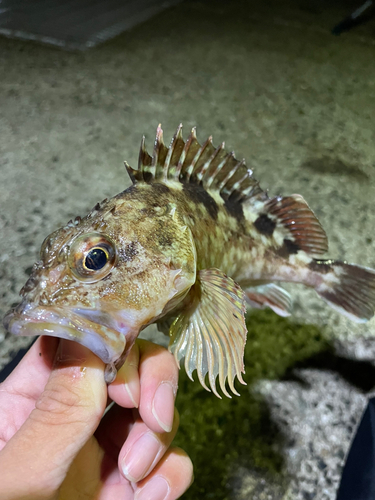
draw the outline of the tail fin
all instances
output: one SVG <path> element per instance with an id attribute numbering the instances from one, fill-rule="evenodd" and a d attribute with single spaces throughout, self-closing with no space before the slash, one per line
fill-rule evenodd
<path id="1" fill-rule="evenodd" d="M 326 260 L 328 261 L 314 260 L 314 266 L 315 270 L 322 273 L 323 281 L 315 288 L 318 294 L 325 299 L 332 308 L 345 315 L 355 322 L 365 322 L 373 317 L 375 310 L 375 270 L 339 261 Z"/>

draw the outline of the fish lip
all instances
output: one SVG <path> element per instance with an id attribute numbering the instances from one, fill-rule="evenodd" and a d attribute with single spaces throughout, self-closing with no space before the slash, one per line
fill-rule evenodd
<path id="1" fill-rule="evenodd" d="M 90 308 L 82 308 L 76 307 L 78 308 L 72 308 L 73 313 L 83 319 L 91 322 L 96 323 L 113 330 L 119 331 L 110 315 L 99 310 Z"/>
<path id="2" fill-rule="evenodd" d="M 126 341 L 125 335 L 118 331 L 113 325 L 107 324 L 102 324 L 77 313 L 74 309 L 67 309 L 59 307 L 52 307 L 36 306 L 22 301 L 18 306 L 9 310 L 3 318 L 3 324 L 6 330 L 11 333 L 18 336 L 25 336 L 46 335 L 73 340 L 87 347 L 106 363 L 114 363 L 121 355 L 125 349 Z"/>

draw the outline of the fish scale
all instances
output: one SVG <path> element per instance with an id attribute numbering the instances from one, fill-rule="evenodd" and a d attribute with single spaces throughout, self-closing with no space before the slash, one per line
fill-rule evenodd
<path id="1" fill-rule="evenodd" d="M 184 142 L 180 124 L 169 146 L 165 146 L 161 126 L 157 130 L 152 155 L 147 152 L 143 137 L 137 170 L 124 163 L 133 185 L 110 199 L 103 200 L 85 217 L 76 219 L 47 237 L 41 247 L 41 260 L 34 266 L 30 277 L 21 291 L 22 302 L 7 313 L 4 319 L 6 329 L 16 335 L 48 335 L 75 340 L 93 351 L 106 363 L 106 381 L 112 382 L 139 333 L 152 322 L 170 337 L 169 347 L 179 365 L 183 363 L 190 378 L 196 372 L 202 386 L 220 396 L 217 383 L 223 395 L 238 394 L 234 384 L 236 378 L 243 384 L 243 356 L 247 333 L 245 321 L 246 307 L 270 308 L 283 317 L 291 314 L 291 299 L 277 282 L 297 282 L 313 288 L 333 308 L 355 321 L 367 321 L 373 316 L 375 303 L 375 270 L 322 257 L 329 247 L 327 237 L 318 220 L 301 195 L 269 198 L 243 160 L 237 160 L 233 152 L 227 152 L 223 143 L 215 148 L 211 137 L 201 144 L 197 140 L 195 128 Z"/>

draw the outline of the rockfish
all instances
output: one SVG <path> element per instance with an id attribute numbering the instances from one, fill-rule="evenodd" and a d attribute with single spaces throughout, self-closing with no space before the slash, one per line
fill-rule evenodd
<path id="1" fill-rule="evenodd" d="M 137 171 L 124 163 L 133 185 L 116 196 L 98 203 L 88 215 L 70 222 L 47 237 L 41 247 L 40 258 L 20 293 L 23 301 L 4 316 L 5 329 L 16 335 L 50 335 L 77 341 L 90 349 L 106 363 L 106 381 L 111 382 L 141 330 L 153 323 L 170 336 L 169 348 L 179 365 L 182 358 L 190 379 L 195 369 L 203 387 L 214 392 L 218 396 L 216 378 L 223 393 L 230 397 L 228 387 L 235 395 L 234 378 L 243 383 L 243 355 L 247 332 L 245 321 L 246 305 L 262 308 L 269 307 L 282 316 L 290 315 L 291 301 L 287 292 L 272 282 L 297 282 L 313 288 L 332 307 L 355 321 L 364 322 L 373 317 L 375 302 L 375 270 L 320 257 L 328 250 L 327 237 L 318 220 L 301 195 L 269 197 L 254 178 L 252 170 L 224 149 L 224 143 L 215 149 L 211 137 L 200 146 L 194 128 L 185 143 L 179 126 L 169 147 L 164 146 L 162 128 L 158 126 L 152 157 L 147 153 L 143 137 Z"/>

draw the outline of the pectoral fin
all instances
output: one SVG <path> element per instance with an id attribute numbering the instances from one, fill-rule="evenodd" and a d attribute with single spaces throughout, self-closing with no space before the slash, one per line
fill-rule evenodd
<path id="1" fill-rule="evenodd" d="M 205 383 L 205 377 L 208 373 L 209 385 L 216 396 L 220 397 L 216 388 L 216 379 L 218 375 L 221 389 L 226 396 L 231 397 L 226 388 L 226 379 L 232 392 L 238 395 L 234 387 L 234 380 L 236 376 L 241 383 L 245 384 L 242 378 L 244 371 L 243 358 L 247 332 L 245 321 L 245 295 L 241 288 L 233 280 L 217 269 L 209 269 L 199 271 L 196 282 L 187 296 L 184 309 L 177 317 L 169 329 L 171 338 L 169 348 L 174 355 L 178 364 L 183 357 L 187 374 L 192 380 L 192 372 L 196 369 L 200 383 L 205 389 L 210 390 Z"/>

